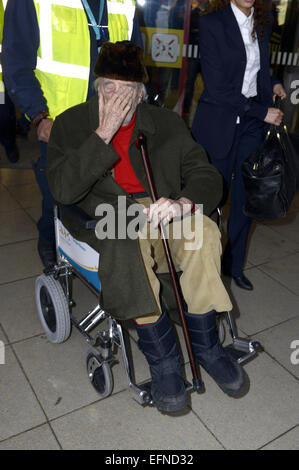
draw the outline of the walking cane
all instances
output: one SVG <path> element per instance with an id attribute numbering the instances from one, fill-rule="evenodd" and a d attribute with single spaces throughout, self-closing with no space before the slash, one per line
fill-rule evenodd
<path id="1" fill-rule="evenodd" d="M 163 224 L 159 223 L 159 227 L 167 262 L 171 278 L 173 288 L 179 312 L 185 340 L 193 376 L 193 389 L 198 392 L 202 390 L 202 384 L 192 348 L 188 329 L 184 312 L 184 308 L 177 276 L 167 240 L 165 234 L 165 230 Z M 146 148 L 146 139 L 143 133 L 139 133 L 136 142 L 136 147 L 140 150 L 151 197 L 154 203 L 157 201 L 157 194 L 153 177 L 151 167 Z"/>

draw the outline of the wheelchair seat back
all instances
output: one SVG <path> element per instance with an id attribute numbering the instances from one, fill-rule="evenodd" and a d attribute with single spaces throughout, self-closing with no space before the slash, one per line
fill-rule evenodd
<path id="1" fill-rule="evenodd" d="M 75 239 L 64 226 L 61 220 L 58 217 L 55 222 L 57 245 L 58 252 L 94 287 L 100 292 L 100 283 L 98 275 L 99 253 L 97 252 L 86 243 Z"/>

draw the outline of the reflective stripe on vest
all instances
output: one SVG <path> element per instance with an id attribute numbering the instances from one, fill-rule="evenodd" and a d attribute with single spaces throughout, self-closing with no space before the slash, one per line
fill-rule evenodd
<path id="1" fill-rule="evenodd" d="M 40 36 L 40 42 L 35 73 L 46 99 L 50 117 L 54 119 L 59 114 L 69 108 L 85 101 L 87 96 L 90 67 L 90 38 L 88 26 L 84 9 L 80 0 L 34 0 L 39 24 Z"/>
<path id="2" fill-rule="evenodd" d="M 90 71 L 90 36 L 87 18 L 81 0 L 34 0 L 40 31 L 40 42 L 35 73 L 47 101 L 50 117 L 54 119 L 59 114 L 69 108 L 85 101 L 87 97 Z M 108 22 L 110 41 L 127 40 L 131 35 L 135 10 L 135 2 L 131 0 L 108 0 L 107 4 L 108 10 Z"/>

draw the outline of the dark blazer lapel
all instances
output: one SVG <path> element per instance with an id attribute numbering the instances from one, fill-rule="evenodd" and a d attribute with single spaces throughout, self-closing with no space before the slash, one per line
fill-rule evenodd
<path id="1" fill-rule="evenodd" d="M 264 36 L 262 40 L 260 33 L 257 30 L 257 35 L 260 53 L 260 70 L 263 72 L 268 66 L 269 68 L 269 61 L 268 48 L 268 44 L 265 34 L 266 36 L 266 32 L 264 32 Z"/>
<path id="2" fill-rule="evenodd" d="M 240 59 L 242 62 L 242 64 L 245 59 L 244 73 L 245 71 L 247 58 L 246 51 L 242 36 L 238 23 L 233 12 L 230 4 L 226 6 L 226 7 L 219 11 L 219 13 L 222 13 L 223 17 L 224 28 L 226 32 L 226 34 L 230 41 L 234 50 L 237 50 L 240 55 Z"/>

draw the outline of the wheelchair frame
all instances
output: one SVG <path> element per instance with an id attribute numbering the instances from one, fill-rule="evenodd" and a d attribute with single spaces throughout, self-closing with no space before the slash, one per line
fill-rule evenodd
<path id="1" fill-rule="evenodd" d="M 66 325 L 65 332 L 58 341 L 51 342 L 64 342 L 70 336 L 71 324 L 80 332 L 91 347 L 87 356 L 87 369 L 90 382 L 102 398 L 109 396 L 113 389 L 113 380 L 111 372 L 111 364 L 115 361 L 114 346 L 121 349 L 124 366 L 130 389 L 133 393 L 135 398 L 142 405 L 154 404 L 150 393 L 151 381 L 138 385 L 134 382 L 132 370 L 128 355 L 127 348 L 121 324 L 101 308 L 99 297 L 100 292 L 61 254 L 58 248 L 58 208 L 55 204 L 54 211 L 56 238 L 57 264 L 50 270 L 44 270 L 44 274 L 37 279 L 39 287 L 36 291 L 36 298 L 39 314 L 43 324 L 51 325 L 45 319 L 51 311 L 55 316 L 56 328 L 58 325 L 56 316 L 61 314 L 53 309 L 53 293 L 51 297 L 51 285 L 56 283 L 58 297 L 64 296 L 66 301 L 68 312 L 65 312 L 65 316 L 69 315 L 70 323 Z M 224 329 L 222 321 L 223 314 L 226 320 L 232 340 L 231 345 L 225 346 L 240 364 L 254 357 L 261 346 L 259 342 L 246 338 L 242 338 L 238 336 L 235 322 L 231 312 L 223 312 L 217 315 L 219 336 L 222 343 L 224 339 Z M 73 285 L 72 281 L 74 276 L 84 283 L 98 299 L 98 304 L 78 321 L 74 316 L 71 311 L 75 304 L 73 297 Z M 83 212 L 85 228 L 94 229 L 95 220 L 90 220 L 89 216 Z M 109 321 L 107 329 L 100 331 L 96 331 L 93 336 L 89 333 L 105 321 Z M 49 293 L 50 303 L 41 302 L 41 293 L 43 288 Z M 186 388 L 190 392 L 194 387 L 187 381 Z M 82 211 L 77 213 L 81 218 L 82 224 Z M 52 280 L 50 284 L 46 279 L 50 277 Z M 77 211 L 76 207 L 71 210 Z M 218 216 L 221 216 L 218 209 Z"/>

